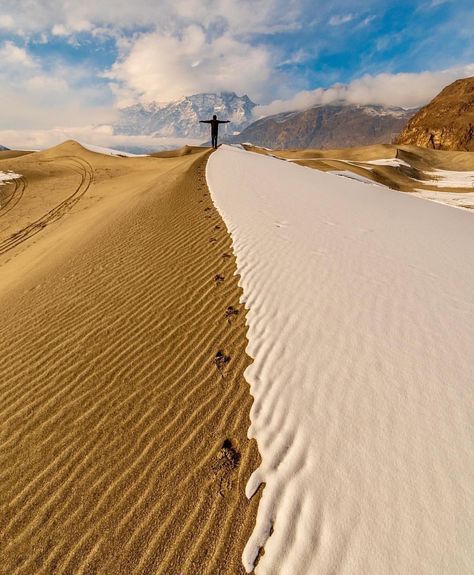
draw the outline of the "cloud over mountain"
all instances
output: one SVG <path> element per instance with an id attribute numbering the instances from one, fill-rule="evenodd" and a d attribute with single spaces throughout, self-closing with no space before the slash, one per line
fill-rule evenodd
<path id="1" fill-rule="evenodd" d="M 474 58 L 474 16 L 470 0 L 447 1 L 407 0 L 381 2 L 377 0 L 263 0 L 120 0 L 2 0 L 0 8 L 0 52 L 2 56 L 0 75 L 0 128 L 46 129 L 58 126 L 111 122 L 112 110 L 122 105 L 152 101 L 166 102 L 201 92 L 235 91 L 265 105 L 259 108 L 260 115 L 298 109 L 343 98 L 349 102 L 409 106 L 422 105 L 445 84 L 465 74 Z"/>
<path id="2" fill-rule="evenodd" d="M 309 91 L 301 91 L 288 100 L 276 100 L 267 105 L 257 106 L 254 110 L 254 116 L 260 117 L 287 111 L 302 110 L 318 104 L 328 104 L 339 101 L 344 101 L 354 104 L 378 104 L 386 106 L 398 106 L 408 108 L 422 106 L 435 95 L 447 84 L 458 78 L 474 75 L 474 64 L 444 70 L 431 72 L 390 74 L 384 73 L 373 76 L 368 74 L 354 80 L 347 84 L 336 84 L 326 89 L 320 88 Z"/>
<path id="3" fill-rule="evenodd" d="M 248 91 L 260 99 L 265 95 L 269 85 L 275 85 L 280 74 L 273 74 L 272 55 L 268 48 L 241 41 L 227 33 L 214 37 L 207 35 L 200 26 L 190 25 L 181 31 L 179 36 L 157 31 L 142 35 L 129 49 L 125 50 L 120 58 L 106 75 L 112 81 L 121 104 L 142 101 L 171 101 L 184 96 L 204 92 L 234 91 L 239 92 Z"/>

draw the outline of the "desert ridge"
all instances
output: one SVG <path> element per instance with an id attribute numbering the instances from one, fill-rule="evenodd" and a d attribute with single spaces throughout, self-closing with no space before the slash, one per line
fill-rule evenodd
<path id="1" fill-rule="evenodd" d="M 20 574 L 61 572 L 255 574 L 333 572 L 341 566 L 370 565 L 377 574 L 396 565 L 400 572 L 415 572 L 424 564 L 437 574 L 445 563 L 465 566 L 473 561 L 465 535 L 449 520 L 452 508 L 467 525 L 469 509 L 462 499 L 469 477 L 460 454 L 468 452 L 466 394 L 473 369 L 469 361 L 472 215 L 472 154 L 387 145 L 337 150 L 270 150 L 249 145 L 220 147 L 216 152 L 195 145 L 142 157 L 70 141 L 45 151 L 0 158 L 0 301 L 3 310 L 0 338 L 3 359 L 0 386 L 0 476 L 2 481 L 0 533 L 7 571 Z M 435 551 L 447 547 L 446 558 Z"/>

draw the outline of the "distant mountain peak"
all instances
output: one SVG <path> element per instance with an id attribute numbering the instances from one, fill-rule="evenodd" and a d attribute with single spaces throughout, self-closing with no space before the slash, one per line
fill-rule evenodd
<path id="1" fill-rule="evenodd" d="M 242 131 L 237 137 L 229 138 L 232 143 L 251 142 L 257 145 L 272 148 L 334 148 L 367 145 L 378 143 L 391 143 L 395 135 L 399 133 L 408 120 L 416 112 L 398 107 L 387 107 L 380 105 L 366 105 L 349 103 L 345 100 L 328 104 L 318 104 L 302 111 L 285 112 L 260 118 Z"/>
<path id="2" fill-rule="evenodd" d="M 223 92 L 214 93 L 200 93 L 183 97 L 175 101 L 165 104 L 155 102 L 141 103 L 123 108 L 119 111 L 119 118 L 113 129 L 116 134 L 137 135 L 149 135 L 167 137 L 183 137 L 203 139 L 208 138 L 209 127 L 199 123 L 199 120 L 210 118 L 213 114 L 217 114 L 219 118 L 231 120 L 226 129 L 228 133 L 239 132 L 252 122 L 252 111 L 255 105 L 247 95 L 239 96 L 234 92 Z"/>

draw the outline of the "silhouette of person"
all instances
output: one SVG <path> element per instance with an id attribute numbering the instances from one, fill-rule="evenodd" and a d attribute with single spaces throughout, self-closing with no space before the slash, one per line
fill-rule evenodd
<path id="1" fill-rule="evenodd" d="M 201 120 L 200 123 L 207 123 L 211 125 L 211 136 L 212 148 L 217 149 L 218 134 L 218 130 L 219 124 L 229 123 L 230 121 L 227 120 L 223 121 L 217 119 L 217 115 L 213 115 L 212 119 L 210 120 Z"/>

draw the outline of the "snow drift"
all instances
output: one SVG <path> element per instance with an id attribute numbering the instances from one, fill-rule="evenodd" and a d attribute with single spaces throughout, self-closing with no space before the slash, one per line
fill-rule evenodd
<path id="1" fill-rule="evenodd" d="M 265 485 L 255 528 L 242 558 L 247 571 L 252 570 L 260 546 L 266 549 L 255 570 L 258 575 L 429 573 L 468 573 L 474 566 L 472 479 L 474 472 L 472 448 L 472 403 L 474 320 L 474 221 L 472 214 L 403 194 L 229 147 L 221 147 L 208 161 L 207 176 L 212 196 L 231 233 L 248 314 L 248 354 L 256 360 L 244 373 L 254 397 L 249 435 L 256 438 L 263 461 L 246 486 L 249 498 L 264 481 Z"/>

